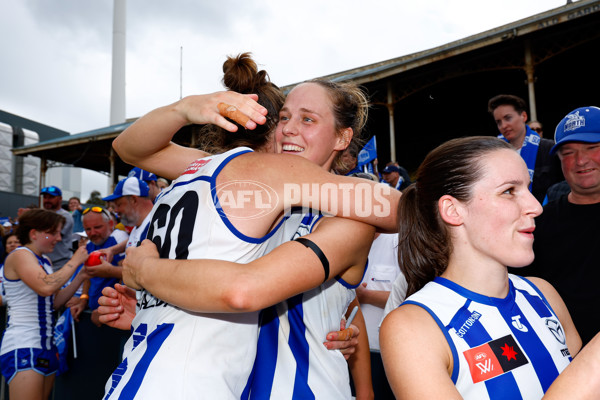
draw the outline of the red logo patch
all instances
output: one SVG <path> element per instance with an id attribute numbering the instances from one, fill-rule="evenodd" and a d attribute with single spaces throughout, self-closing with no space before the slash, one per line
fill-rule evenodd
<path id="1" fill-rule="evenodd" d="M 204 159 L 199 159 L 192 162 L 186 169 L 182 174 L 182 175 L 187 174 L 192 174 L 198 171 L 201 167 L 205 165 L 213 159 L 209 158 L 202 158 Z"/>
<path id="2" fill-rule="evenodd" d="M 470 372 L 474 383 L 481 382 L 497 376 L 516 368 L 529 363 L 526 357 L 511 334 L 506 336 L 468 350 L 463 353 L 469 366 Z"/>

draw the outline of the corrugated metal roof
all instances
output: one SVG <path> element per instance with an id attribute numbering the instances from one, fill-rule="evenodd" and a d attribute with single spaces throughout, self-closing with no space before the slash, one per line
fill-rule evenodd
<path id="1" fill-rule="evenodd" d="M 87 143 L 91 141 L 96 141 L 100 140 L 113 139 L 120 133 L 133 123 L 133 121 L 109 126 L 72 135 L 57 138 L 13 149 L 13 153 L 16 155 L 28 154 L 32 151 L 39 151 L 59 147 L 66 145 L 73 145 L 81 143 Z"/>

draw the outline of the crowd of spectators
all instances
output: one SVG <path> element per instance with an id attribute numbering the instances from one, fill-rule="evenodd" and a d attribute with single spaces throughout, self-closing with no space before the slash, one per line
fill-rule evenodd
<path id="1" fill-rule="evenodd" d="M 526 102 L 514 95 L 499 95 L 489 100 L 488 109 L 498 127 L 499 135 L 516 149 L 527 164 L 532 182 L 529 189 L 540 203 L 544 203 L 544 212 L 537 217 L 534 247 L 535 261 L 527 268 L 509 268 L 509 272 L 520 275 L 541 277 L 552 284 L 564 300 L 585 345 L 600 331 L 600 320 L 592 317 L 600 302 L 600 297 L 595 289 L 598 259 L 598 231 L 595 227 L 600 212 L 600 109 L 593 107 L 581 107 L 569 113 L 556 128 L 554 139 L 547 133 L 544 137 L 541 122 L 528 120 Z M 73 316 L 75 327 L 69 350 L 65 355 L 67 368 L 58 375 L 55 385 L 55 394 L 61 399 L 103 397 L 105 382 L 120 362 L 124 344 L 129 334 L 102 324 L 97 316 L 98 300 L 103 288 L 122 281 L 122 264 L 127 246 L 137 246 L 145 236 L 153 203 L 157 195 L 168 186 L 169 181 L 135 167 L 117 186 L 112 194 L 106 197 L 104 206 L 84 205 L 78 197 L 72 197 L 63 205 L 62 190 L 55 186 L 43 187 L 40 192 L 42 207 L 64 217 L 60 240 L 49 255 L 54 272 L 59 271 L 71 258 L 78 246 L 86 246 L 88 254 L 99 249 L 104 255 L 99 265 L 88 270 L 90 276 L 57 315 L 67 312 Z M 375 399 L 393 398 L 379 354 L 378 329 L 388 312 L 401 304 L 406 294 L 406 281 L 399 270 L 396 235 L 377 235 L 369 258 L 369 266 L 362 285 L 355 291 L 363 309 L 367 330 L 371 350 L 373 383 L 377 386 Z M 345 167 L 335 172 L 382 182 L 402 192 L 413 183 L 409 172 L 395 161 L 389 162 L 382 170 L 370 172 L 356 166 L 357 148 L 345 155 Z M 20 244 L 15 228 L 18 224 L 18 216 L 0 225 L 0 263 Z M 19 214 L 38 205 L 31 205 L 20 210 Z"/>
<path id="2" fill-rule="evenodd" d="M 0 236 L 2 244 L 0 251 L 0 266 L 4 263 L 6 256 L 21 245 L 16 232 L 20 217 L 25 211 L 41 208 L 58 213 L 65 218 L 59 241 L 47 256 L 56 262 L 51 264 L 56 272 L 70 259 L 79 246 L 84 246 L 88 254 L 98 250 L 105 252 L 99 264 L 93 268 L 89 267 L 90 275 L 66 304 L 55 312 L 60 325 L 66 320 L 58 317 L 67 313 L 72 316 L 74 327 L 67 335 L 66 341 L 68 345 L 65 352 L 60 354 L 62 367 L 57 375 L 54 386 L 54 399 L 101 398 L 104 392 L 104 386 L 108 378 L 121 361 L 122 348 L 130 333 L 103 325 L 98 320 L 97 308 L 102 289 L 122 281 L 122 262 L 131 231 L 139 228 L 152 207 L 152 201 L 161 190 L 169 184 L 167 180 L 160 178 L 160 188 L 157 184 L 158 178 L 153 174 L 135 167 L 117 190 L 117 194 L 106 197 L 102 205 L 82 204 L 78 197 L 72 197 L 65 203 L 62 198 L 62 190 L 56 186 L 43 187 L 40 192 L 42 208 L 34 204 L 19 209 L 17 216 L 0 225 Z M 133 193 L 122 190 L 122 185 L 127 179 L 135 181 L 141 190 L 133 200 Z M 0 295 L 0 303 L 3 307 L 0 311 L 0 331 L 4 333 L 7 309 Z M 115 201 L 123 197 L 128 206 L 119 208 L 122 214 L 115 212 Z M 5 277 L 0 269 L 0 280 Z M 143 226 L 138 234 L 143 234 Z M 98 199 L 92 199 L 96 204 Z"/>

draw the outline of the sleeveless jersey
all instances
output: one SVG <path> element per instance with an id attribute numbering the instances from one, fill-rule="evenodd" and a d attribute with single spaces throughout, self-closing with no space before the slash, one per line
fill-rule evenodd
<path id="1" fill-rule="evenodd" d="M 317 287 L 262 311 L 257 355 L 251 380 L 243 398 L 256 399 L 351 399 L 351 395 L 347 362 L 341 352 L 328 350 L 323 344 L 328 332 L 339 330 L 340 322 L 350 303 L 355 297 L 354 286 L 349 285 L 340 278 L 336 277 Z M 309 234 L 322 215 L 306 214 L 292 239 Z M 296 213 L 291 218 L 297 217 Z"/>
<path id="2" fill-rule="evenodd" d="M 146 291 L 138 291 L 138 312 L 132 324 L 132 335 L 125 346 L 123 361 L 107 382 L 105 399 L 239 399 L 249 377 L 255 357 L 258 332 L 258 312 L 244 313 L 195 313 L 185 311 L 164 302 Z M 252 150 L 239 148 L 225 153 L 197 160 L 157 198 L 153 210 L 147 237 L 157 245 L 161 257 L 175 259 L 216 259 L 246 263 L 265 254 L 270 241 L 281 243 L 282 222 L 272 232 L 261 238 L 248 237 L 237 231 L 219 207 L 219 199 L 215 178 L 231 159 Z"/>
<path id="3" fill-rule="evenodd" d="M 464 399 L 540 399 L 561 371 L 570 363 L 571 359 L 562 326 L 542 293 L 530 281 L 509 273 L 510 287 L 507 297 L 502 299 L 484 296 L 470 291 L 446 279 L 439 277 L 408 298 L 404 304 L 415 304 L 424 308 L 436 321 L 445 335 L 452 351 L 454 363 L 452 379 Z"/>
<path id="4" fill-rule="evenodd" d="M 55 320 L 53 314 L 53 305 L 54 295 L 45 297 L 39 295 L 25 283 L 21 280 L 11 280 L 3 276 L 6 297 L 8 301 L 8 316 L 7 327 L 2 340 L 0 354 L 4 354 L 19 348 L 36 348 L 50 351 L 53 347 L 53 336 Z M 29 251 L 37 258 L 40 268 L 47 274 L 51 274 L 53 270 L 49 259 L 45 256 L 38 256 L 26 247 L 19 247 L 13 251 Z"/>

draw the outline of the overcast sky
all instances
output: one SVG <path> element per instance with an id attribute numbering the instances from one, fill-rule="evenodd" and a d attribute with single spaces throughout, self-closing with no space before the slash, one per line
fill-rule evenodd
<path id="1" fill-rule="evenodd" d="M 375 0 L 371 1 L 343 0 L 238 0 L 127 0 L 126 59 L 126 118 L 138 117 L 152 109 L 178 100 L 180 95 L 180 66 L 183 95 L 221 91 L 222 64 L 226 56 L 250 50 L 259 64 L 268 71 L 273 81 L 281 86 L 418 52 L 460 39 L 564 5 L 567 0 L 514 0 L 492 1 L 470 0 Z M 74 134 L 109 126 L 110 108 L 113 0 L 0 0 L 0 109 Z M 183 51 L 182 64 L 180 60 L 181 47 Z"/>

